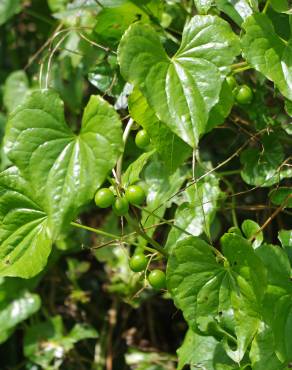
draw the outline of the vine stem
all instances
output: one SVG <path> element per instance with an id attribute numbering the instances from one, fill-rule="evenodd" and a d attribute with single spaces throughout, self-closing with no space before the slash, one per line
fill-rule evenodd
<path id="1" fill-rule="evenodd" d="M 254 140 L 268 130 L 265 128 L 251 136 L 246 142 L 242 145 L 230 156 L 225 160 L 201 176 L 192 181 L 183 188 L 178 191 L 167 199 L 165 202 L 168 202 L 179 194 L 183 192 L 188 188 L 192 186 L 197 182 L 201 181 L 203 179 L 216 171 L 220 168 L 224 166 L 228 163 L 234 158 L 238 156 L 240 152 L 244 150 L 252 140 Z M 154 212 L 161 208 L 163 204 L 158 205 L 153 211 Z"/>
<path id="2" fill-rule="evenodd" d="M 241 61 L 243 62 L 236 63 L 232 65 L 231 66 L 232 69 L 235 69 L 247 66 L 249 64 L 245 61 Z"/>
<path id="3" fill-rule="evenodd" d="M 263 9 L 262 13 L 265 14 L 269 6 L 270 0 L 267 0 Z"/>
<path id="4" fill-rule="evenodd" d="M 103 50 L 108 53 L 117 54 L 117 53 L 109 48 L 102 45 L 93 41 L 86 37 L 83 33 L 79 32 L 78 31 L 79 36 L 86 41 L 91 44 Z"/>
<path id="5" fill-rule="evenodd" d="M 232 176 L 238 174 L 242 173 L 241 172 L 241 170 L 231 170 L 227 171 L 218 172 L 216 173 L 220 176 Z"/>
<path id="6" fill-rule="evenodd" d="M 233 70 L 233 74 L 234 74 L 238 73 L 254 68 L 249 65 L 248 65 L 246 66 L 245 66 L 241 68 L 235 69 Z"/>
<path id="7" fill-rule="evenodd" d="M 122 153 L 117 162 L 116 170 L 116 174 L 117 180 L 120 185 L 121 182 L 122 167 L 123 159 L 123 153 Z M 123 134 L 123 138 L 124 146 L 126 143 L 132 127 L 134 123 L 134 119 L 130 118 L 127 124 Z"/>
<path id="8" fill-rule="evenodd" d="M 132 217 L 128 214 L 125 217 L 128 223 L 133 227 L 136 232 L 150 244 L 151 244 L 154 249 L 166 257 L 168 256 L 168 254 L 164 248 L 159 245 L 155 240 L 150 237 L 143 231 Z"/>
<path id="9" fill-rule="evenodd" d="M 292 194 L 291 194 L 287 196 L 284 201 L 271 215 L 264 223 L 249 240 L 252 241 L 253 241 L 258 234 L 265 229 L 274 218 L 285 208 L 288 203 L 289 200 L 292 199 Z"/>
<path id="10" fill-rule="evenodd" d="M 79 228 L 96 233 L 97 234 L 108 237 L 117 239 L 117 240 L 121 239 L 121 237 L 117 235 L 113 234 L 103 231 L 102 230 L 87 226 L 74 222 L 71 222 L 71 225 L 75 227 Z"/>
<path id="11" fill-rule="evenodd" d="M 231 213 L 233 225 L 238 228 L 239 227 L 236 212 L 236 199 L 233 195 L 234 195 L 234 189 L 231 183 L 231 182 L 226 179 L 221 175 L 221 180 L 226 184 L 230 191 L 232 195 L 231 199 Z"/>
<path id="12" fill-rule="evenodd" d="M 46 75 L 45 84 L 45 89 L 48 89 L 49 83 L 49 78 L 51 67 L 52 60 L 55 53 L 64 40 L 68 37 L 69 33 L 67 33 L 59 40 L 54 48 L 51 53 L 48 60 Z"/>

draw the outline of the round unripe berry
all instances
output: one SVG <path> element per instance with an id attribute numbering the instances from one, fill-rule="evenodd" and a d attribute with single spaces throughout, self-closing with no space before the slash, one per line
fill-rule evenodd
<path id="1" fill-rule="evenodd" d="M 114 213 L 118 216 L 123 216 L 127 214 L 129 209 L 129 207 L 128 200 L 124 197 L 120 197 L 116 199 L 113 205 L 113 209 Z"/>
<path id="2" fill-rule="evenodd" d="M 136 205 L 140 205 L 144 202 L 146 195 L 142 187 L 141 187 L 137 185 L 130 185 L 126 190 L 125 194 L 127 199 L 130 204 Z"/>
<path id="3" fill-rule="evenodd" d="M 241 104 L 248 104 L 252 101 L 253 97 L 253 93 L 250 87 L 246 85 L 241 85 L 243 86 L 240 86 L 236 93 L 236 95 L 235 97 L 237 102 Z"/>
<path id="4" fill-rule="evenodd" d="M 235 76 L 230 75 L 226 77 L 226 81 L 227 83 L 231 89 L 232 90 L 236 87 L 237 83 L 235 78 L 233 77 Z"/>
<path id="5" fill-rule="evenodd" d="M 144 270 L 147 266 L 148 261 L 144 254 L 140 253 L 137 253 L 132 256 L 129 262 L 129 265 L 132 271 L 136 272 L 140 272 Z"/>
<path id="6" fill-rule="evenodd" d="M 95 202 L 98 207 L 102 208 L 106 208 L 110 206 L 114 203 L 115 198 L 113 192 L 108 188 L 102 188 L 98 190 L 95 196 Z"/>
<path id="7" fill-rule="evenodd" d="M 145 130 L 140 130 L 136 135 L 135 139 L 135 143 L 140 149 L 144 149 L 146 147 L 150 144 L 150 138 L 149 136 Z"/>
<path id="8" fill-rule="evenodd" d="M 162 270 L 156 269 L 152 271 L 151 271 L 148 277 L 148 280 L 151 286 L 155 289 L 159 290 L 165 288 L 166 288 L 166 278 L 165 274 Z"/>

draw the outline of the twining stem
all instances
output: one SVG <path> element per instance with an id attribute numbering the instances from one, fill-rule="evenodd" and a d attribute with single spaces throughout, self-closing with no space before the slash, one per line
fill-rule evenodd
<path id="1" fill-rule="evenodd" d="M 271 215 L 264 223 L 255 233 L 249 240 L 249 241 L 253 241 L 259 233 L 263 231 L 270 223 L 280 212 L 284 210 L 284 209 L 287 205 L 290 199 L 292 199 L 292 194 L 289 194 L 285 199 L 283 202 Z"/>
<path id="2" fill-rule="evenodd" d="M 147 242 L 153 246 L 153 248 L 147 247 L 143 247 L 147 250 L 153 253 L 157 251 L 167 257 L 167 253 L 157 242 L 147 235 L 131 217 L 130 215 L 126 215 L 125 218 L 126 218 L 128 223 L 134 228 L 135 232 L 145 239 Z M 127 237 L 128 236 L 120 236 L 103 231 L 102 230 L 87 226 L 75 222 L 71 222 L 71 225 L 75 227 L 79 228 L 96 233 L 97 234 L 111 238 L 118 241 L 123 239 Z"/>
<path id="3" fill-rule="evenodd" d="M 170 226 L 175 228 L 181 232 L 189 236 L 193 235 L 192 234 L 185 230 L 180 227 L 174 223 L 174 221 L 167 220 L 164 218 L 160 216 L 155 213 L 153 212 L 155 211 L 150 211 L 145 208 L 139 207 L 141 206 L 135 206 L 138 208 L 142 211 L 142 210 L 148 214 L 148 216 L 144 224 L 145 226 L 145 224 L 149 218 L 149 216 L 153 216 L 154 218 L 158 218 L 158 219 L 163 222 L 160 224 L 165 224 L 170 225 Z M 149 229 L 147 228 L 145 227 L 145 229 Z"/>
<path id="4" fill-rule="evenodd" d="M 249 64 L 245 61 L 241 61 L 243 62 L 236 63 L 232 65 L 231 66 L 232 69 L 235 69 L 247 66 Z"/>
<path id="5" fill-rule="evenodd" d="M 233 74 L 239 73 L 244 71 L 247 70 L 254 68 L 249 65 L 246 66 L 245 66 L 241 68 L 235 69 L 233 70 Z"/>
<path id="6" fill-rule="evenodd" d="M 267 0 L 264 7 L 262 11 L 263 14 L 265 14 L 269 6 L 270 0 Z"/>
<path id="7" fill-rule="evenodd" d="M 232 176 L 238 174 L 240 174 L 241 170 L 231 170 L 227 171 L 218 172 L 216 173 L 220 176 Z"/>
<path id="8" fill-rule="evenodd" d="M 123 139 L 124 145 L 126 144 L 127 140 L 133 124 L 134 124 L 134 120 L 131 118 L 130 118 L 127 124 L 123 134 Z M 122 153 L 117 162 L 116 171 L 117 179 L 121 184 L 122 165 L 123 161 L 123 155 Z"/>
<path id="9" fill-rule="evenodd" d="M 168 255 L 165 249 L 159 245 L 156 241 L 147 235 L 140 227 L 136 221 L 128 214 L 125 217 L 128 223 L 133 227 L 136 232 L 150 244 L 151 244 L 154 249 L 166 257 Z"/>
<path id="10" fill-rule="evenodd" d="M 87 226 L 74 222 L 71 222 L 71 225 L 78 228 L 85 229 L 85 230 L 93 232 L 100 235 L 116 239 L 121 239 L 121 236 L 120 236 L 103 231 L 102 230 Z"/>
<path id="11" fill-rule="evenodd" d="M 222 181 L 226 184 L 228 188 L 231 193 L 231 213 L 233 224 L 234 226 L 238 228 L 239 227 L 237 219 L 236 210 L 236 199 L 234 195 L 234 189 L 232 185 L 228 180 L 221 176 L 220 176 Z"/>

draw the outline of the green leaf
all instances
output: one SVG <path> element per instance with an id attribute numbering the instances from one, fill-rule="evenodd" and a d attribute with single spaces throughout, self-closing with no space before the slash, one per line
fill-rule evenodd
<path id="1" fill-rule="evenodd" d="M 24 355 L 33 362 L 45 369 L 58 369 L 61 365 L 66 355 L 74 346 L 74 344 L 81 340 L 89 338 L 97 338 L 97 332 L 92 328 L 83 324 L 76 324 L 67 336 L 64 332 L 64 325 L 61 316 L 55 316 L 44 322 L 37 323 L 27 328 L 24 339 Z"/>
<path id="2" fill-rule="evenodd" d="M 175 215 L 175 220 L 174 225 L 180 228 L 180 229 L 173 227 L 172 228 L 168 236 L 166 247 L 170 250 L 178 242 L 188 237 L 189 235 L 198 236 L 204 232 L 209 236 L 211 224 L 215 216 L 218 204 L 218 200 L 222 194 L 219 185 L 219 179 L 214 174 L 210 174 L 197 183 L 187 188 L 182 198 L 178 200 L 182 203 L 177 209 Z M 183 229 L 186 232 L 182 232 Z"/>
<path id="3" fill-rule="evenodd" d="M 5 132 L 6 121 L 7 119 L 5 115 L 0 112 L 0 141 L 1 143 Z M 1 152 L 3 151 L 3 148 L 1 148 Z M 1 153 L 1 157 L 3 156 L 3 153 Z M 3 159 L 1 158 L 1 162 L 3 162 Z M 3 163 L 0 164 L 3 166 Z"/>
<path id="4" fill-rule="evenodd" d="M 270 0 L 270 3 L 274 10 L 278 12 L 291 14 L 292 12 L 292 6 L 291 1 L 287 0 Z"/>
<path id="5" fill-rule="evenodd" d="M 282 206 L 285 205 L 285 208 L 292 208 L 292 188 L 290 187 L 278 187 L 274 189 L 269 193 L 269 197 L 272 203 L 276 205 Z"/>
<path id="6" fill-rule="evenodd" d="M 119 41 L 126 30 L 131 24 L 140 20 L 140 21 L 148 23 L 149 21 L 149 17 L 140 7 L 136 5 L 131 2 L 127 1 L 117 7 L 105 8 L 97 15 L 96 19 L 97 23 L 94 29 L 94 33 L 97 37 L 100 42 L 111 45 L 116 45 Z"/>
<path id="7" fill-rule="evenodd" d="M 8 77 L 5 82 L 3 94 L 3 101 L 6 108 L 8 112 L 11 112 L 19 105 L 25 100 L 26 95 L 29 91 L 29 82 L 26 73 L 21 70 L 20 71 L 16 71 L 12 73 Z"/>
<path id="8" fill-rule="evenodd" d="M 130 347 L 125 355 L 125 361 L 129 368 L 137 370 L 174 370 L 173 357 L 171 354 L 164 353 L 160 353 L 156 351 L 149 351 L 151 350 L 143 351 L 136 348 L 132 348 Z"/>
<path id="9" fill-rule="evenodd" d="M 275 313 L 275 307 L 277 303 L 282 296 L 286 294 L 291 294 L 292 290 L 291 282 L 290 278 L 291 270 L 290 263 L 287 255 L 284 250 L 277 246 L 266 244 L 262 244 L 256 251 L 257 256 L 261 259 L 266 268 L 267 272 L 268 284 L 266 294 L 265 294 L 262 306 L 262 315 L 265 321 L 266 322 L 271 323 L 274 321 Z"/>
<path id="10" fill-rule="evenodd" d="M 292 172 L 289 168 L 281 167 L 282 162 L 284 159 L 283 147 L 274 134 L 266 134 L 262 139 L 262 148 L 249 148 L 243 151 L 240 157 L 240 160 L 243 165 L 243 170 L 240 172 L 243 179 L 247 184 L 264 187 L 270 186 L 278 182 L 283 178 L 292 176 Z"/>
<path id="11" fill-rule="evenodd" d="M 91 84 L 98 88 L 102 92 L 110 96 L 116 97 L 120 95 L 122 91 L 124 86 L 124 82 L 117 70 L 104 62 L 98 65 L 88 74 L 88 78 Z"/>
<path id="12" fill-rule="evenodd" d="M 69 0 L 48 0 L 48 5 L 51 11 L 53 12 L 57 12 L 64 11 Z"/>
<path id="13" fill-rule="evenodd" d="M 227 356 L 221 343 L 217 341 L 214 337 L 208 336 L 204 336 L 200 335 L 189 329 L 186 334 L 185 338 L 182 345 L 177 351 L 178 357 L 178 365 L 177 370 L 182 370 L 185 365 L 190 365 L 191 369 L 198 369 L 213 370 L 226 369 L 224 370 L 234 369 L 236 364 Z"/>
<path id="14" fill-rule="evenodd" d="M 213 0 L 194 0 L 195 5 L 199 14 L 206 14 L 212 5 L 213 4 Z"/>
<path id="15" fill-rule="evenodd" d="M 264 244 L 256 250 L 256 254 L 262 261 L 265 266 L 268 273 L 267 275 L 268 279 L 268 284 L 276 286 L 282 288 L 287 292 L 292 292 L 292 285 L 290 279 L 291 272 L 291 268 L 289 260 L 286 253 L 279 246 L 268 244 Z"/>
<path id="16" fill-rule="evenodd" d="M 62 102 L 54 91 L 34 91 L 22 105 L 17 108 L 10 117 L 5 139 L 5 148 L 11 161 L 18 166 L 21 171 L 28 180 L 39 201 L 47 212 L 53 237 L 59 234 L 60 230 L 70 222 L 80 207 L 92 199 L 97 189 L 104 181 L 108 173 L 114 166 L 123 149 L 121 124 L 118 116 L 112 107 L 98 96 L 91 96 L 90 101 L 84 111 L 80 133 L 76 135 L 70 130 L 65 121 Z"/>
<path id="17" fill-rule="evenodd" d="M 292 230 L 280 230 L 278 235 L 278 239 L 279 239 L 283 247 L 292 247 Z"/>
<path id="18" fill-rule="evenodd" d="M 21 10 L 21 0 L 1 0 L 0 5 L 0 25 L 4 24 L 6 21 Z"/>
<path id="19" fill-rule="evenodd" d="M 244 57 L 253 67 L 264 75 L 270 80 L 273 81 L 283 95 L 292 101 L 292 37 L 286 44 L 276 33 L 273 25 L 266 14 L 255 14 L 247 19 L 243 25 L 243 27 L 246 33 L 242 38 L 242 44 Z"/>
<path id="20" fill-rule="evenodd" d="M 151 143 L 155 147 L 168 171 L 171 175 L 191 154 L 191 148 L 168 128 L 163 122 L 159 121 L 154 112 L 148 104 L 145 98 L 137 88 L 135 88 L 128 101 L 129 109 L 132 118 L 146 130 L 151 139 Z"/>
<path id="21" fill-rule="evenodd" d="M 277 303 L 275 310 L 275 315 L 274 317 L 278 320 L 273 320 L 272 327 L 275 339 L 276 353 L 280 361 L 285 362 L 292 361 L 292 351 L 291 353 L 292 343 L 291 333 L 292 327 L 292 295 L 286 295 L 281 298 Z"/>
<path id="22" fill-rule="evenodd" d="M 209 113 L 213 106 L 218 102 L 222 83 L 234 58 L 239 52 L 239 47 L 236 35 L 232 31 L 229 25 L 223 20 L 215 16 L 198 16 L 193 17 L 187 24 L 184 29 L 180 48 L 172 58 L 168 57 L 160 42 L 158 35 L 151 27 L 137 23 L 129 27 L 121 40 L 118 51 L 118 58 L 122 74 L 126 80 L 139 87 L 149 104 L 161 121 L 168 125 L 171 130 L 192 147 L 196 146 L 201 135 L 205 132 Z"/>
<path id="23" fill-rule="evenodd" d="M 4 342 L 11 333 L 11 331 L 16 325 L 25 320 L 37 311 L 38 311 L 41 305 L 40 299 L 38 295 L 27 292 L 23 292 L 18 298 L 10 302 L 3 307 L 3 305 L 0 306 L 0 322 L 1 328 L 0 343 Z"/>
<path id="24" fill-rule="evenodd" d="M 292 101 L 288 100 L 285 100 L 285 109 L 287 113 L 291 118 L 292 116 Z"/>
<path id="25" fill-rule="evenodd" d="M 240 26 L 244 20 L 248 17 L 253 13 L 253 9 L 250 3 L 250 1 L 246 0 L 216 0 L 216 2 L 218 9 L 225 13 L 235 22 Z M 256 3 L 254 5 L 253 3 L 255 10 L 257 7 L 257 3 Z"/>
<path id="26" fill-rule="evenodd" d="M 143 207 L 142 218 L 142 224 L 144 227 L 148 227 L 158 223 L 168 207 L 170 207 L 174 200 L 172 197 L 180 188 L 185 180 L 187 173 L 185 166 L 178 168 L 173 174 L 169 175 L 168 171 L 164 168 L 163 164 L 158 161 L 149 164 L 145 170 L 144 177 L 147 190 L 147 206 Z M 152 235 L 155 230 L 156 229 L 152 228 L 147 232 Z"/>
<path id="27" fill-rule="evenodd" d="M 223 265 L 214 256 L 212 247 L 202 240 L 195 237 L 190 237 L 177 244 L 169 258 L 167 269 L 167 285 L 177 307 L 181 309 L 191 329 L 196 330 L 197 326 L 201 331 L 206 331 L 211 323 L 217 322 L 223 327 L 227 325 L 229 331 L 233 329 L 237 339 L 237 350 L 233 352 L 230 348 L 226 348 L 229 356 L 236 362 L 240 361 L 257 330 L 260 320 L 260 303 L 263 298 L 266 284 L 265 270 L 261 262 L 248 242 L 236 234 L 226 234 L 222 239 L 223 251 L 228 262 Z"/>
<path id="28" fill-rule="evenodd" d="M 67 339 L 71 341 L 73 345 L 79 341 L 86 339 L 93 338 L 97 338 L 98 336 L 97 331 L 92 327 L 88 325 L 84 324 L 77 323 L 72 329 L 67 336 Z"/>
<path id="29" fill-rule="evenodd" d="M 209 117 L 206 128 L 206 132 L 210 131 L 215 127 L 224 123 L 226 117 L 230 114 L 234 101 L 234 97 L 231 89 L 225 80 L 222 85 L 222 86 L 219 98 L 219 102 L 211 109 Z"/>
<path id="30" fill-rule="evenodd" d="M 252 343 L 250 351 L 250 357 L 253 370 L 280 370 L 284 368 L 284 366 L 277 357 L 275 353 L 275 348 L 274 337 L 272 331 L 269 327 L 262 323 L 259 331 L 255 337 Z"/>
<path id="31" fill-rule="evenodd" d="M 74 1 L 67 0 L 68 3 L 66 8 L 64 10 L 60 9 L 57 13 L 54 13 L 53 17 L 64 21 L 64 23 L 71 25 L 78 25 L 80 21 L 81 17 L 83 21 L 86 26 L 93 27 L 95 23 L 95 19 L 100 10 L 100 8 L 94 0 L 88 0 L 85 2 L 78 0 L 72 0 Z M 63 0 L 55 0 L 60 2 Z"/>
<path id="32" fill-rule="evenodd" d="M 255 221 L 247 219 L 243 222 L 241 227 L 244 234 L 247 239 L 254 238 L 253 242 L 252 244 L 254 249 L 258 248 L 262 243 L 263 241 L 263 233 L 261 230 L 259 233 L 260 227 Z"/>
<path id="33" fill-rule="evenodd" d="M 52 81 L 51 85 L 53 89 L 57 91 L 64 103 L 70 110 L 76 114 L 80 114 L 83 99 L 84 89 L 84 82 L 83 71 L 79 64 L 77 67 L 73 67 L 72 62 L 69 57 L 65 57 L 57 64 L 52 65 L 52 78 L 51 76 Z M 73 48 L 75 47 L 69 44 L 68 46 L 64 44 L 64 48 Z M 79 43 L 78 34 L 76 37 Z M 76 54 L 73 55 L 76 57 Z M 78 48 L 76 51 L 78 52 Z"/>
<path id="34" fill-rule="evenodd" d="M 29 184 L 20 176 L 19 172 L 14 166 L 0 174 L 0 276 L 17 276 L 27 278 L 34 276 L 42 270 L 47 263 L 47 259 L 51 251 L 52 244 L 47 225 L 47 216 L 37 201 Z"/>
<path id="35" fill-rule="evenodd" d="M 0 322 L 1 328 L 0 339 L 0 343 L 4 342 L 13 332 L 16 326 L 21 322 L 25 320 L 37 311 L 39 310 L 41 303 L 39 296 L 37 294 L 33 294 L 27 291 L 29 285 L 26 280 L 23 280 L 11 278 L 0 278 Z"/>
<path id="36" fill-rule="evenodd" d="M 139 181 L 140 179 L 140 174 L 150 158 L 154 153 L 156 151 L 148 151 L 150 152 L 146 152 L 141 155 L 133 162 L 128 166 L 127 170 L 123 173 L 122 178 L 122 182 L 123 186 L 127 187 L 127 186 Z"/>

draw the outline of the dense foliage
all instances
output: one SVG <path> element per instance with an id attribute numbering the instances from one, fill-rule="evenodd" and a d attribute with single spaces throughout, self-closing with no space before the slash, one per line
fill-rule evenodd
<path id="1" fill-rule="evenodd" d="M 184 369 L 229 370 L 233 369 L 282 370 L 292 367 L 292 149 L 292 3 L 288 0 L 0 0 L 0 119 L 1 137 L 0 214 L 0 368 L 4 370 L 107 369 L 165 370 Z"/>

